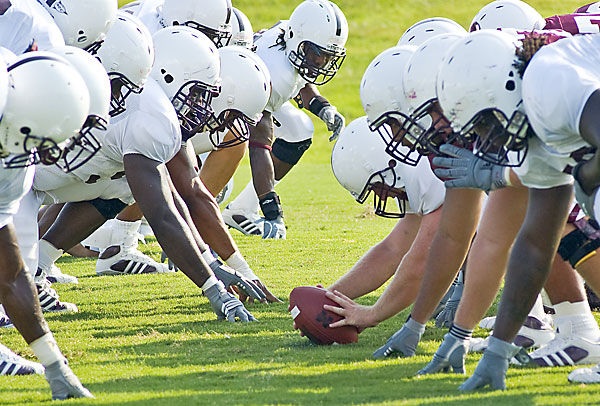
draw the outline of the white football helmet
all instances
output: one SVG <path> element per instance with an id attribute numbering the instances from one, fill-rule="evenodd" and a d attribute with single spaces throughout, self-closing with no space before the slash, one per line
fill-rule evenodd
<path id="1" fill-rule="evenodd" d="M 211 140 L 216 147 L 224 147 L 237 145 L 248 140 L 250 135 L 249 126 L 256 126 L 261 119 L 264 110 L 271 94 L 271 78 L 267 67 L 261 59 L 251 51 L 239 46 L 227 46 L 219 49 L 221 64 L 221 91 L 219 95 L 213 98 L 211 104 L 214 111 L 214 119 L 209 121 L 207 125 L 211 133 Z M 219 142 L 218 132 L 227 129 L 234 135 L 234 139 L 228 142 Z"/>
<path id="2" fill-rule="evenodd" d="M 71 46 L 65 46 L 51 49 L 49 51 L 64 58 L 79 72 L 86 84 L 90 97 L 90 107 L 87 119 L 81 130 L 81 134 L 74 143 L 72 143 L 66 148 L 61 160 L 57 163 L 66 173 L 76 169 L 91 159 L 99 151 L 101 144 L 90 131 L 95 128 L 106 130 L 109 119 L 109 109 L 111 97 L 111 91 L 110 80 L 102 64 L 93 56 L 81 49 Z"/>
<path id="3" fill-rule="evenodd" d="M 590 13 L 595 14 L 600 13 L 600 2 L 597 2 L 589 4 L 578 8 L 575 12 L 576 13 Z"/>
<path id="4" fill-rule="evenodd" d="M 220 76 L 220 59 L 218 51 L 214 44 L 207 36 L 195 29 L 185 26 L 174 26 L 161 29 L 153 35 L 156 57 L 151 75 L 159 84 L 171 101 L 177 112 L 183 134 L 185 139 L 194 134 L 203 130 L 206 123 L 213 115 L 211 104 L 212 98 L 219 94 L 221 81 Z"/>
<path id="5" fill-rule="evenodd" d="M 253 41 L 254 32 L 250 21 L 244 13 L 233 6 L 231 19 L 232 35 L 230 45 L 235 45 L 244 47 L 254 51 L 256 48 Z"/>
<path id="6" fill-rule="evenodd" d="M 466 30 L 460 25 L 451 19 L 440 17 L 435 17 L 422 20 L 414 24 L 405 31 L 396 45 L 408 45 L 419 46 L 429 39 L 435 36 L 449 33 L 466 34 Z"/>
<path id="7" fill-rule="evenodd" d="M 8 68 L 8 79 L 9 83 L 7 101 L 0 123 L 0 153 L 5 156 L 15 154 L 3 162 L 6 167 L 22 167 L 37 163 L 54 164 L 60 159 L 63 150 L 79 133 L 88 115 L 90 103 L 87 87 L 80 74 L 64 59 L 54 54 L 46 52 L 32 52 L 21 55 Z"/>
<path id="8" fill-rule="evenodd" d="M 420 158 L 420 153 L 413 147 L 406 147 L 396 141 L 401 138 L 409 136 L 400 132 L 408 116 L 406 112 L 408 107 L 404 95 L 402 73 L 408 61 L 417 48 L 409 45 L 403 45 L 390 48 L 384 51 L 374 58 L 365 71 L 360 84 L 360 96 L 364 111 L 366 112 L 371 130 L 378 132 L 387 146 L 385 151 L 399 161 L 415 166 Z M 421 134 L 414 134 L 415 139 Z M 398 146 L 393 150 L 391 146 Z"/>
<path id="9" fill-rule="evenodd" d="M 231 37 L 231 19 L 232 9 L 231 0 L 164 0 L 162 11 L 163 24 L 165 27 L 172 26 L 179 26 L 184 25 L 203 32 L 208 38 L 212 40 L 217 47 L 228 45 Z"/>
<path id="10" fill-rule="evenodd" d="M 38 0 L 46 10 L 50 13 L 63 35 L 66 44 L 84 49 L 93 54 L 97 51 L 106 34 L 116 19 L 116 14 L 118 7 L 118 0 Z"/>
<path id="11" fill-rule="evenodd" d="M 327 0 L 304 0 L 292 13 L 285 29 L 284 37 L 286 54 L 290 62 L 297 70 L 301 77 L 311 83 L 321 85 L 332 79 L 339 69 L 345 59 L 346 51 L 345 45 L 348 38 L 348 24 L 345 16 L 337 5 Z"/>
<path id="12" fill-rule="evenodd" d="M 381 138 L 372 133 L 367 122 L 367 117 L 363 116 L 352 121 L 341 133 L 333 148 L 331 159 L 332 170 L 339 183 L 362 205 L 373 191 L 375 212 L 378 216 L 397 218 L 404 216 L 407 197 L 398 199 L 399 211 L 386 211 L 387 197 L 398 197 L 404 185 L 402 180 L 394 169 L 400 164 L 384 152 L 386 147 Z"/>
<path id="13" fill-rule="evenodd" d="M 453 128 L 465 142 L 476 141 L 476 152 L 484 159 L 493 163 L 507 165 L 508 150 L 525 151 L 527 144 L 526 139 L 529 126 L 522 104 L 522 80 L 515 65 L 516 57 L 515 52 L 520 43 L 511 35 L 498 30 L 481 30 L 469 34 L 456 42 L 447 53 L 438 73 L 436 89 L 439 102 L 446 118 L 451 121 Z M 519 159 L 518 165 L 523 162 Z"/>
<path id="14" fill-rule="evenodd" d="M 470 26 L 470 31 L 474 31 L 482 29 L 492 29 L 494 30 L 506 28 L 510 28 L 530 31 L 543 29 L 546 24 L 545 20 L 535 9 L 525 2 L 518 0 L 498 0 L 490 3 L 483 7 L 476 15 L 473 19 Z"/>
<path id="15" fill-rule="evenodd" d="M 0 117 L 2 117 L 2 113 L 6 105 L 8 90 L 8 82 L 7 63 L 3 56 L 0 53 Z"/>
<path id="16" fill-rule="evenodd" d="M 466 31 L 462 33 L 454 33 L 442 34 L 429 39 L 419 46 L 412 55 L 405 66 L 402 76 L 406 110 L 408 116 L 404 123 L 404 134 L 422 134 L 413 140 L 417 145 L 417 149 L 424 151 L 429 150 L 435 153 L 439 153 L 439 146 L 443 143 L 455 141 L 455 135 L 451 129 L 449 121 L 441 113 L 436 92 L 436 82 L 437 74 L 447 51 L 455 42 L 467 35 Z M 405 139 L 399 138 L 394 142 L 402 143 Z M 415 125 L 419 130 L 412 129 Z M 391 148 L 395 149 L 393 143 Z"/>
<path id="17" fill-rule="evenodd" d="M 152 68 L 154 57 L 154 48 L 150 32 L 138 18 L 119 10 L 115 22 L 107 34 L 96 54 L 108 74 L 113 87 L 111 102 L 110 116 L 113 117 L 125 111 L 125 100 L 131 92 L 140 93 Z M 120 85 L 120 89 L 114 88 Z"/>

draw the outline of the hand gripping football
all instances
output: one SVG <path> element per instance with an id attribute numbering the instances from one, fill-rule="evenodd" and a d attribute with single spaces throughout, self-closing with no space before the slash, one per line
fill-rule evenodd
<path id="1" fill-rule="evenodd" d="M 323 308 L 323 305 L 328 304 L 334 306 L 338 306 L 335 302 L 326 297 L 326 289 L 310 286 L 295 287 L 290 294 L 290 301 L 289 310 L 297 326 L 302 332 L 307 337 L 315 344 L 324 345 L 330 345 L 334 343 L 345 344 L 358 341 L 358 329 L 354 326 L 344 326 L 330 329 L 329 324 L 342 319 L 342 317 Z"/>

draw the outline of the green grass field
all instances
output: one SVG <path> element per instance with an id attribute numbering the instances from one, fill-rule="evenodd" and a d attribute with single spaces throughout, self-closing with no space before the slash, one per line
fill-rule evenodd
<path id="1" fill-rule="evenodd" d="M 217 322 L 205 297 L 182 273 L 125 277 L 95 277 L 93 261 L 65 256 L 58 261 L 62 270 L 80 277 L 80 285 L 55 285 L 63 300 L 78 303 L 81 312 L 67 315 L 46 314 L 51 328 L 75 372 L 98 399 L 92 400 L 70 400 L 64 404 L 134 405 L 356 405 L 587 405 L 600 404 L 600 386 L 570 385 L 566 377 L 573 368 L 527 370 L 509 369 L 506 392 L 485 391 L 463 395 L 456 390 L 465 377 L 438 375 L 417 378 L 413 376 L 432 356 L 445 332 L 430 325 L 414 358 L 372 362 L 369 355 L 402 325 L 408 311 L 362 333 L 356 345 L 315 347 L 293 330 L 286 303 L 248 306 L 260 322 L 249 324 Z M 317 121 L 314 145 L 278 189 L 285 207 L 288 240 L 268 241 L 232 233 L 251 266 L 278 296 L 286 300 L 293 286 L 330 283 L 344 273 L 372 245 L 389 233 L 394 221 L 372 217 L 367 207 L 361 207 L 336 183 L 329 166 L 330 145 L 323 125 Z M 350 23 L 349 55 L 339 75 L 322 90 L 350 120 L 362 115 L 357 89 L 365 67 L 376 54 L 395 44 L 402 32 L 416 20 L 431 16 L 447 16 L 466 26 L 485 0 L 436 1 L 348 0 L 339 2 Z M 0 405 L 41 404 L 50 400 L 50 391 L 44 377 L 4 377 L 0 377 Z M 289 15 L 298 1 L 239 1 L 234 3 L 249 16 L 256 30 Z M 582 4 L 571 0 L 531 2 L 544 16 L 571 11 Z M 1 342 L 29 359 L 34 356 L 15 329 L 0 331 Z M 246 160 L 235 177 L 236 194 L 250 178 Z M 157 258 L 161 250 L 154 241 L 140 248 Z M 481 355 L 468 356 L 467 373 L 471 374 Z M 373 304 L 381 290 L 359 301 Z"/>

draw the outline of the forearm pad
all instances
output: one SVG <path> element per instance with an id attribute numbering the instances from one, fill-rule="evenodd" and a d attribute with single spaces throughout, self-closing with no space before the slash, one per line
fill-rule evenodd
<path id="1" fill-rule="evenodd" d="M 274 220 L 279 217 L 283 215 L 283 211 L 280 202 L 279 196 L 274 192 L 269 192 L 264 196 L 260 199 L 259 203 L 264 216 L 268 220 Z"/>

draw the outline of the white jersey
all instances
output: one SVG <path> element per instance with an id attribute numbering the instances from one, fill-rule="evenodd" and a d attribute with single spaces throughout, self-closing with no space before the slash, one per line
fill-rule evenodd
<path id="1" fill-rule="evenodd" d="M 421 159 L 416 166 L 399 163 L 394 169 L 404 183 L 404 187 L 408 198 L 408 206 L 405 212 L 421 215 L 425 215 L 434 211 L 442 205 L 445 198 L 445 187 L 442 181 L 436 177 L 431 168 L 427 159 Z"/>
<path id="2" fill-rule="evenodd" d="M 285 52 L 280 45 L 276 45 L 277 39 L 287 25 L 287 20 L 283 20 L 274 26 L 266 30 L 259 31 L 254 37 L 254 42 L 257 48 L 256 53 L 264 62 L 268 68 L 271 76 L 272 91 L 271 96 L 266 106 L 266 110 L 272 113 L 280 109 L 284 103 L 295 97 L 298 93 L 308 82 L 302 78 L 291 64 L 288 59 Z"/>
<path id="3" fill-rule="evenodd" d="M 165 0 L 144 0 L 136 6 L 129 7 L 133 15 L 137 17 L 141 20 L 152 35 L 161 29 L 166 27 L 161 16 L 162 8 Z"/>
<path id="4" fill-rule="evenodd" d="M 126 101 L 126 111 L 118 116 L 111 119 L 111 123 L 106 131 L 93 130 L 93 134 L 102 144 L 100 151 L 89 161 L 70 173 L 62 173 L 57 167 L 39 167 L 34 183 L 34 189 L 48 193 L 57 202 L 91 200 L 95 198 L 109 199 L 118 198 L 129 204 L 131 199 L 124 176 L 123 156 L 130 154 L 139 154 L 158 162 L 165 163 L 171 160 L 181 147 L 181 132 L 176 113 L 170 101 L 155 80 L 149 77 L 141 94 L 130 94 Z"/>
<path id="5" fill-rule="evenodd" d="M 20 202 L 23 197 L 31 188 L 34 176 L 35 167 L 31 166 L 26 168 L 16 168 L 12 169 L 4 168 L 3 164 L 3 160 L 0 160 L 0 229 L 12 222 L 13 217 L 17 212 Z"/>
<path id="6" fill-rule="evenodd" d="M 584 147 L 590 147 L 581 137 L 579 131 L 579 122 L 584 107 L 591 94 L 600 87 L 600 35 L 591 34 L 561 40 L 541 48 L 532 59 L 525 72 L 523 79 L 523 103 L 532 128 L 540 139 L 558 153 L 570 153 Z"/>
<path id="7" fill-rule="evenodd" d="M 528 142 L 528 152 L 522 165 L 513 169 L 523 185 L 530 188 L 541 189 L 547 189 L 573 183 L 573 179 L 568 170 L 569 167 L 573 167 L 577 162 L 567 154 L 562 154 L 555 151 L 545 144 L 537 137 L 532 137 Z"/>
<path id="8" fill-rule="evenodd" d="M 48 12 L 35 0 L 12 0 L 9 8 L 0 17 L 0 46 L 8 49 L 17 55 L 22 54 L 31 49 L 34 40 L 38 50 L 47 50 L 51 48 L 65 45 L 63 37 L 61 32 Z"/>

